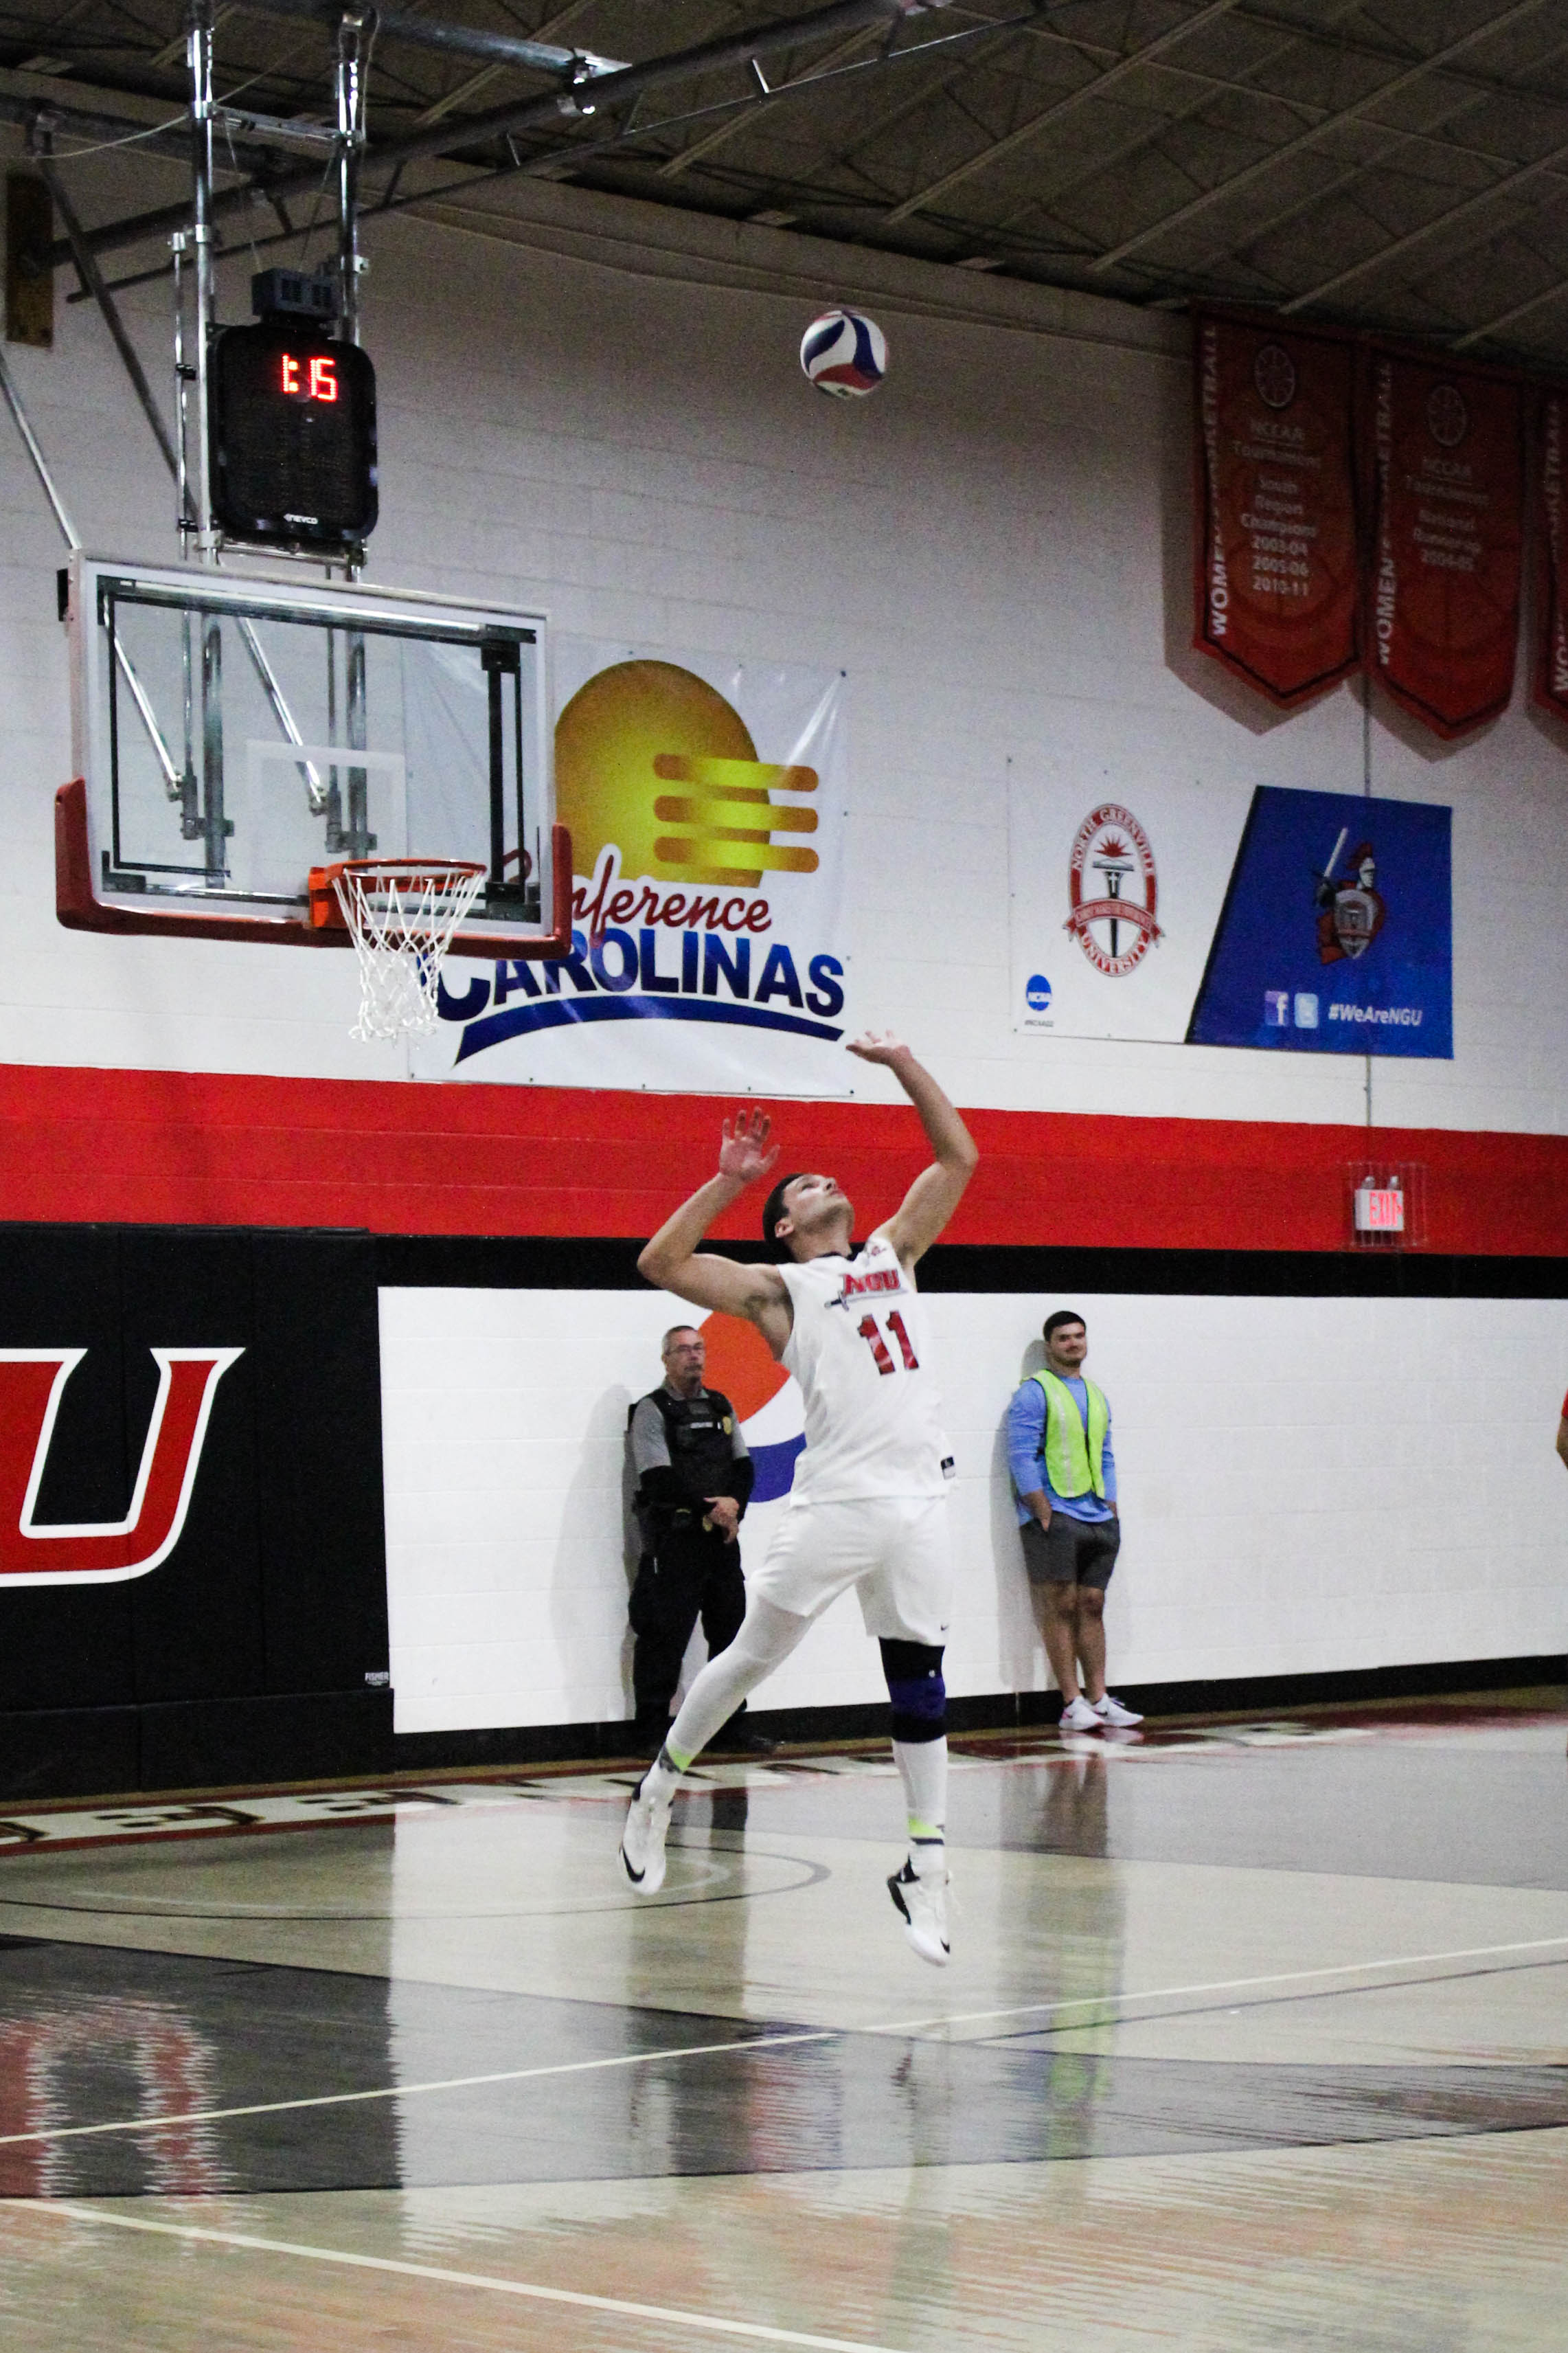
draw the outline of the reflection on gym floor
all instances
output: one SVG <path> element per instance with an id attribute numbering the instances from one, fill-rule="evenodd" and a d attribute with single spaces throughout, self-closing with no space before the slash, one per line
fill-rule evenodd
<path id="1" fill-rule="evenodd" d="M 986 1738 L 957 1751 L 952 1828 L 960 1899 L 952 1969 L 926 1971 L 902 1944 L 882 1883 L 898 1852 L 899 1788 L 882 1751 L 715 1768 L 680 1801 L 665 1894 L 642 1905 L 617 1876 L 615 1847 L 629 1776 L 563 1771 L 338 1794 L 331 1817 L 237 1799 L 218 1838 L 168 1808 L 57 1810 L 0 1827 L 0 2324 L 27 2348 L 487 2347 L 661 2348 L 726 2340 L 887 2349 L 1131 2347 L 1554 2348 L 1568 2305 L 1568 1716 L 1538 1694 L 1516 1703 L 1154 1730 L 1142 1741 Z"/>

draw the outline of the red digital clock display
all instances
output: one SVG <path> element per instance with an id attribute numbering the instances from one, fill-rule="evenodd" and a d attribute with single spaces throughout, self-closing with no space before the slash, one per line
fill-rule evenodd
<path id="1" fill-rule="evenodd" d="M 211 377 L 211 451 L 214 516 L 225 535 L 236 541 L 336 551 L 361 543 L 375 523 L 378 511 L 374 375 L 368 354 L 351 343 L 331 340 L 310 324 L 276 316 L 221 331 L 215 343 Z"/>
<path id="2" fill-rule="evenodd" d="M 340 396 L 335 356 L 323 353 L 306 353 L 287 351 L 280 354 L 280 389 L 287 396 L 334 404 Z"/>

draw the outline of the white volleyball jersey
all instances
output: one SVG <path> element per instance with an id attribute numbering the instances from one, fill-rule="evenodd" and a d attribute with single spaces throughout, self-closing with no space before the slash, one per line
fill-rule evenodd
<path id="1" fill-rule="evenodd" d="M 805 1451 L 795 1471 L 792 1502 L 847 1501 L 871 1497 L 931 1495 L 942 1493 L 952 1472 L 923 1310 L 912 1279 L 886 1237 L 875 1236 L 856 1258 L 834 1255 L 779 1266 L 793 1304 L 793 1326 L 782 1360 L 799 1384 L 805 1397 Z"/>

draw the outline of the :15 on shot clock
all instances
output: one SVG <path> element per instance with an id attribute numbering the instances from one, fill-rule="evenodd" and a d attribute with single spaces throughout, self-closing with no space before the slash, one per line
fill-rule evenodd
<path id="1" fill-rule="evenodd" d="M 271 318 L 222 331 L 215 342 L 211 372 L 212 470 L 214 519 L 226 536 L 242 541 L 337 551 L 363 541 L 375 525 L 378 510 L 374 374 L 367 354 L 352 343 L 331 341 L 310 322 Z"/>

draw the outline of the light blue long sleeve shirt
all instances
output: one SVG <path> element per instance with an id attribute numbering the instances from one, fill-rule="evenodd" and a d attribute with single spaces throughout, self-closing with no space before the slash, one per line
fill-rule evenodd
<path id="1" fill-rule="evenodd" d="M 1114 1516 L 1110 1507 L 1117 1499 L 1116 1469 L 1109 1420 L 1101 1463 L 1105 1497 L 1103 1501 L 1091 1489 L 1082 1495 L 1069 1498 L 1059 1496 L 1050 1483 L 1044 1462 L 1046 1394 L 1039 1382 L 1031 1377 L 1024 1381 L 1015 1392 L 1008 1416 L 1008 1461 L 1016 1497 L 1043 1490 L 1053 1510 L 1087 1522 L 1102 1522 Z M 1079 1376 L 1059 1376 L 1075 1400 L 1087 1434 L 1089 1408 L 1087 1386 Z M 1020 1500 L 1016 1508 L 1020 1525 L 1033 1516 Z"/>

